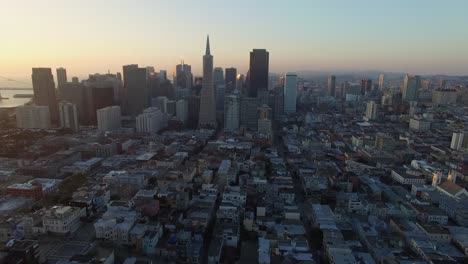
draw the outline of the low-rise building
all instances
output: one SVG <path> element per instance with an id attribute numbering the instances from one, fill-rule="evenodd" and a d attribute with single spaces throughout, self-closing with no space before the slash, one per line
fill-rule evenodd
<path id="1" fill-rule="evenodd" d="M 85 216 L 85 210 L 81 208 L 76 207 L 64 206 L 55 206 L 45 211 L 43 218 L 43 223 L 45 230 L 52 233 L 61 234 L 67 234 L 75 232 L 79 228 L 81 224 L 80 218 Z"/>

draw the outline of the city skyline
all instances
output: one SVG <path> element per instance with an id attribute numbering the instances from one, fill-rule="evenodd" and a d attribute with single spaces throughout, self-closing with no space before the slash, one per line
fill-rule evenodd
<path id="1" fill-rule="evenodd" d="M 236 67 L 239 73 L 247 73 L 250 52 L 254 49 L 267 49 L 270 53 L 270 72 L 361 70 L 377 70 L 389 72 L 405 72 L 423 75 L 433 74 L 467 75 L 468 53 L 465 48 L 468 43 L 466 24 L 467 18 L 462 14 L 468 4 L 462 1 L 455 1 L 449 6 L 433 1 L 422 1 L 382 3 L 374 4 L 370 1 L 356 1 L 352 3 L 300 2 L 283 8 L 282 2 L 270 1 L 261 3 L 255 8 L 243 0 L 229 7 L 232 12 L 218 12 L 227 8 L 226 4 L 213 1 L 189 2 L 187 8 L 178 9 L 179 3 L 165 3 L 120 1 L 111 6 L 103 2 L 65 2 L 53 1 L 47 8 L 33 1 L 11 3 L 0 11 L 0 22 L 7 25 L 14 21 L 14 25 L 6 28 L 4 34 L 7 38 L 0 45 L 0 74 L 12 78 L 28 78 L 32 67 L 66 68 L 70 76 L 83 77 L 95 72 L 121 72 L 122 65 L 135 64 L 170 70 L 182 59 L 193 67 L 193 74 L 200 76 L 202 67 L 199 58 L 206 33 L 219 44 L 212 50 L 218 57 L 215 67 Z M 433 20 L 425 14 L 446 13 L 451 15 L 439 20 Z M 285 12 L 290 13 L 287 20 L 277 19 Z M 203 9 L 211 13 L 210 19 L 204 16 Z M 188 39 L 197 45 L 186 45 Z"/>

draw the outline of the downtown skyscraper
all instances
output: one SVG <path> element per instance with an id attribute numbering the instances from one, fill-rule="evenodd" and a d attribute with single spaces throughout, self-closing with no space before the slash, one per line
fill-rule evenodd
<path id="1" fill-rule="evenodd" d="M 417 99 L 417 93 L 418 91 L 421 87 L 421 81 L 420 76 L 416 75 L 410 75 L 406 74 L 404 78 L 402 90 L 402 99 L 405 101 L 416 101 Z"/>
<path id="2" fill-rule="evenodd" d="M 328 92 L 329 96 L 335 96 L 336 80 L 336 76 L 332 75 L 329 75 L 328 80 Z"/>
<path id="3" fill-rule="evenodd" d="M 295 113 L 296 111 L 297 86 L 297 74 L 293 73 L 287 73 L 285 78 L 284 97 L 284 111 L 287 113 Z"/>
<path id="4" fill-rule="evenodd" d="M 51 69 L 49 68 L 32 68 L 32 81 L 34 93 L 34 103 L 38 106 L 49 106 L 50 119 L 53 124 L 57 125 L 59 120 L 58 102 L 57 101 L 56 94 L 55 85 Z"/>
<path id="5" fill-rule="evenodd" d="M 67 77 L 66 69 L 61 67 L 56 69 L 57 77 L 57 88 L 61 89 L 60 88 L 62 87 L 68 82 Z"/>
<path id="6" fill-rule="evenodd" d="M 213 57 L 210 52 L 209 36 L 207 36 L 207 39 L 205 55 L 203 57 L 203 80 L 200 99 L 200 110 L 198 126 L 201 128 L 216 128 L 216 111 L 215 98 L 213 74 Z"/>
<path id="7" fill-rule="evenodd" d="M 248 76 L 248 86 L 247 97 L 257 97 L 259 91 L 268 91 L 268 84 L 269 62 L 269 52 L 266 51 L 266 49 L 254 49 L 250 54 L 250 59 Z"/>
<path id="8" fill-rule="evenodd" d="M 236 86 L 237 70 L 236 68 L 226 68 L 225 71 L 225 75 L 226 91 L 224 92 L 228 93 L 232 93 L 235 90 Z"/>
<path id="9" fill-rule="evenodd" d="M 135 64 L 123 66 L 124 86 L 124 110 L 123 112 L 127 115 L 136 116 L 141 113 L 148 107 L 149 103 L 149 88 L 147 82 L 147 68 L 140 68 Z"/>

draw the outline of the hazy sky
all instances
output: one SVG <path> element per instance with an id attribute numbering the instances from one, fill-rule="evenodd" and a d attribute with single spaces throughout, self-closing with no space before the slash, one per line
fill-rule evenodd
<path id="1" fill-rule="evenodd" d="M 32 67 L 66 67 L 69 76 L 84 76 L 89 73 L 121 71 L 123 64 L 137 63 L 143 66 L 153 66 L 157 69 L 167 69 L 172 76 L 173 68 L 182 58 L 191 65 L 195 74 L 200 74 L 205 44 L 206 34 L 210 34 L 211 48 L 216 66 L 226 67 L 235 66 L 243 72 L 247 70 L 250 50 L 254 48 L 266 48 L 270 53 L 270 68 L 272 72 L 280 72 L 306 70 L 379 70 L 418 73 L 468 74 L 468 1 L 464 0 L 322 0 L 236 0 L 127 0 L 45 0 L 0 0 L 0 76 L 19 77 L 30 77 Z"/>

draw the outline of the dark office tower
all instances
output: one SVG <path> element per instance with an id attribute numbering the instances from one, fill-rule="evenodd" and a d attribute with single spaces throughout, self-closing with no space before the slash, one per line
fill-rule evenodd
<path id="1" fill-rule="evenodd" d="M 153 73 L 149 75 L 148 80 L 149 90 L 150 98 L 155 98 L 159 96 L 165 96 L 161 94 L 160 85 L 161 82 L 157 74 L 158 73 Z"/>
<path id="2" fill-rule="evenodd" d="M 84 89 L 84 100 L 85 110 L 83 111 L 85 116 L 83 124 L 92 125 L 96 125 L 97 121 L 96 110 L 115 105 L 117 103 L 113 100 L 115 99 L 114 92 L 115 90 L 113 81 L 107 81 L 96 77 L 99 75 L 90 75 L 90 79 L 83 81 Z"/>
<path id="3" fill-rule="evenodd" d="M 79 83 L 79 78 L 77 77 L 72 77 L 72 83 Z"/>
<path id="4" fill-rule="evenodd" d="M 191 70 L 191 65 L 185 64 L 183 60 L 182 63 L 175 66 L 174 75 L 174 85 L 177 90 L 177 88 L 186 89 L 190 89 L 192 88 L 193 76 Z"/>
<path id="5" fill-rule="evenodd" d="M 269 53 L 264 49 L 254 49 L 250 54 L 250 60 L 248 76 L 248 97 L 257 97 L 257 91 L 268 91 L 268 84 L 269 62 Z"/>
<path id="6" fill-rule="evenodd" d="M 236 68 L 226 68 L 225 71 L 225 79 L 226 91 L 225 89 L 226 94 L 230 94 L 231 93 L 235 90 L 236 86 L 237 70 Z"/>
<path id="7" fill-rule="evenodd" d="M 417 94 L 419 90 L 421 87 L 421 80 L 419 75 L 410 75 L 406 74 L 404 78 L 404 80 L 402 90 L 402 99 L 407 102 L 412 101 L 416 101 L 417 99 Z"/>
<path id="8" fill-rule="evenodd" d="M 56 95 L 55 85 L 51 69 L 49 68 L 32 68 L 32 81 L 34 93 L 34 103 L 39 106 L 48 106 L 50 114 L 52 124 L 58 124 L 59 120 L 58 104 L 57 100 Z"/>
<path id="9" fill-rule="evenodd" d="M 57 75 L 57 87 L 60 89 L 63 85 L 67 83 L 67 76 L 66 69 L 64 68 L 58 68 L 56 69 Z"/>
<path id="10" fill-rule="evenodd" d="M 144 109 L 148 108 L 149 102 L 149 91 L 147 81 L 147 68 L 139 68 L 138 65 L 127 65 L 123 66 L 124 86 L 124 114 L 127 115 L 136 116 L 142 113 Z"/>
<path id="11" fill-rule="evenodd" d="M 370 79 L 362 79 L 361 82 L 361 93 L 362 95 L 369 94 L 371 93 L 373 89 L 372 88 L 372 80 Z"/>
<path id="12" fill-rule="evenodd" d="M 329 75 L 328 78 L 328 94 L 329 96 L 333 96 L 333 97 L 335 96 L 336 82 L 336 76 L 332 75 Z"/>
<path id="13" fill-rule="evenodd" d="M 199 114 L 200 104 L 200 97 L 195 95 L 191 95 L 186 98 L 187 99 L 188 111 L 188 116 L 187 127 L 191 129 L 196 129 L 198 125 Z"/>
<path id="14" fill-rule="evenodd" d="M 80 124 L 86 124 L 86 111 L 87 105 L 85 105 L 85 88 L 83 84 L 79 83 L 70 82 L 63 85 L 59 88 L 59 99 L 72 103 L 76 106 L 78 114 L 78 119 Z"/>
<path id="15" fill-rule="evenodd" d="M 276 120 L 277 119 L 282 115 L 284 114 L 284 93 L 283 89 L 285 88 L 283 86 L 277 87 L 274 88 L 273 93 L 273 101 L 271 106 L 270 106 L 273 110 L 273 116 Z"/>
<path id="16" fill-rule="evenodd" d="M 247 97 L 242 97 L 240 103 L 240 125 L 243 130 L 246 130 L 253 131 L 257 130 L 258 122 L 258 113 L 257 109 L 259 106 L 259 99 L 255 98 Z"/>
<path id="17" fill-rule="evenodd" d="M 205 54 L 203 57 L 203 82 L 201 91 L 200 96 L 200 106 L 199 123 L 199 127 L 204 128 L 208 127 L 211 128 L 216 128 L 216 115 L 215 94 L 213 72 L 213 57 L 210 52 L 210 48 L 209 37 L 207 37 L 206 50 Z"/>

